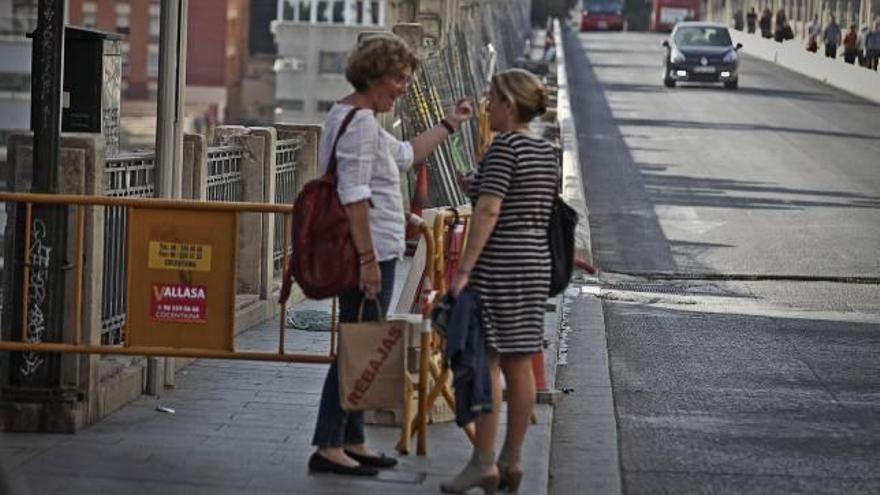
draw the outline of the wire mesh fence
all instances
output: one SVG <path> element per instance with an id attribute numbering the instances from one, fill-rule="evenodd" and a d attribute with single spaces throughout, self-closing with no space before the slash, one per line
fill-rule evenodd
<path id="1" fill-rule="evenodd" d="M 429 37 L 422 48 L 422 60 L 409 89 L 397 109 L 397 116 L 402 124 L 402 136 L 408 139 L 436 125 L 445 115 L 446 110 L 462 97 L 469 97 L 478 101 L 482 98 L 494 68 L 507 68 L 523 51 L 529 31 L 528 2 L 517 0 L 504 3 L 504 9 L 489 3 L 476 15 L 463 16 L 439 41 Z M 478 124 L 478 120 L 487 116 L 478 114 L 478 118 L 467 123 L 449 139 L 445 140 L 427 160 L 429 206 L 458 206 L 468 201 L 460 179 L 474 171 L 476 162 L 484 151 L 490 138 Z M 415 180 L 414 172 L 409 178 L 411 183 Z"/>

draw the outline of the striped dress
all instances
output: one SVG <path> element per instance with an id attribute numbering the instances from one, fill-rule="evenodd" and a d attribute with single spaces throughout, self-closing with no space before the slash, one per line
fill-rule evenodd
<path id="1" fill-rule="evenodd" d="M 502 197 L 501 211 L 496 225 L 471 273 L 470 284 L 479 294 L 483 312 L 483 318 L 488 348 L 500 353 L 533 353 L 542 349 L 545 305 L 549 294 L 551 267 L 547 230 L 560 173 L 556 152 L 547 140 L 516 133 L 505 133 L 496 137 L 485 157 L 471 185 L 470 194 L 474 205 L 481 193 Z"/>

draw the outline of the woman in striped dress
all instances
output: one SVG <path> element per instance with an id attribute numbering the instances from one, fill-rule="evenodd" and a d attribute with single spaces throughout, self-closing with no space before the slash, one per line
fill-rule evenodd
<path id="1" fill-rule="evenodd" d="M 492 80 L 489 96 L 489 118 L 492 129 L 498 133 L 483 161 L 471 186 L 471 195 L 475 205 L 466 247 L 453 289 L 454 295 L 470 284 L 480 297 L 493 390 L 493 412 L 482 414 L 476 422 L 477 437 L 473 457 L 458 477 L 440 486 L 446 492 L 463 492 L 478 485 L 491 494 L 499 483 L 515 493 L 523 476 L 518 456 L 535 403 L 535 385 L 531 365 L 531 355 L 542 350 L 545 304 L 549 294 L 551 274 L 551 263 L 547 232 L 560 172 L 555 151 L 549 142 L 532 134 L 528 123 L 546 110 L 546 95 L 544 85 L 531 73 L 518 69 L 498 73 Z M 494 447 L 501 399 L 500 371 L 504 372 L 508 395 L 508 425 L 503 448 L 495 465 Z"/>

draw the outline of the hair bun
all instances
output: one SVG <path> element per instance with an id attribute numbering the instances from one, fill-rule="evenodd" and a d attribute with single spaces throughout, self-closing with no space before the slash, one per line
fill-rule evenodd
<path id="1" fill-rule="evenodd" d="M 537 101 L 536 111 L 538 115 L 544 115 L 547 111 L 547 103 L 548 99 L 546 90 L 544 86 L 540 86 L 536 89 Z"/>

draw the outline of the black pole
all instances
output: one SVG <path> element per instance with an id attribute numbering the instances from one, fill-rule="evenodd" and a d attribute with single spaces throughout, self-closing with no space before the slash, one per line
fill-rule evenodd
<path id="1" fill-rule="evenodd" d="M 27 318 L 27 340 L 31 342 L 58 342 L 62 334 L 64 302 L 64 272 L 66 248 L 66 208 L 62 206 L 34 206 L 32 222 L 25 227 L 23 204 L 18 206 L 16 217 L 20 229 L 16 237 L 18 264 L 30 263 L 29 279 L 23 282 L 21 269 L 16 270 L 18 277 L 12 284 L 20 294 L 28 290 L 29 300 L 26 314 L 19 316 L 12 330 L 13 336 L 20 336 L 21 318 Z M 32 42 L 31 128 L 33 132 L 33 159 L 32 192 L 43 193 L 58 192 L 59 158 L 63 69 L 65 1 L 61 0 L 39 0 L 37 26 Z M 48 388 L 60 385 L 60 360 L 57 354 L 18 353 L 12 358 L 10 373 L 10 385 L 31 388 Z M 30 229 L 31 249 L 26 257 L 23 252 L 23 228 Z M 21 299 L 12 310 L 20 314 Z"/>

